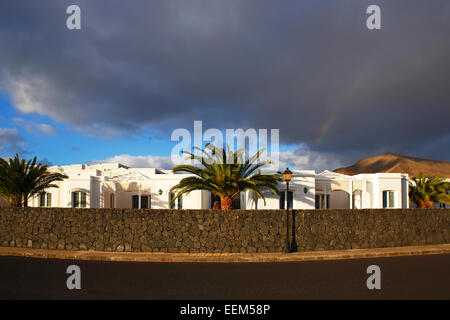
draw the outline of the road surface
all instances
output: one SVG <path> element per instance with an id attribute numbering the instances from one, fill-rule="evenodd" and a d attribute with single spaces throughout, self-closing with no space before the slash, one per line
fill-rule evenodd
<path id="1" fill-rule="evenodd" d="M 16 257 L 0 257 L 0 299 L 253 299 L 450 299 L 450 254 L 431 255 L 320 261 L 260 263 L 144 263 L 60 260 Z M 81 289 L 68 290 L 66 283 L 69 276 L 66 272 L 69 265 L 79 265 L 81 272 Z M 366 282 L 369 276 L 366 269 L 373 264 L 379 266 L 381 289 L 368 290 Z"/>

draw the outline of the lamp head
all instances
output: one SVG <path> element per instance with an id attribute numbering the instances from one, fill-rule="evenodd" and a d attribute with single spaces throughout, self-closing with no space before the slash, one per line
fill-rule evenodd
<path id="1" fill-rule="evenodd" d="M 291 180 L 292 176 L 292 172 L 287 168 L 286 169 L 283 173 L 283 179 L 287 182 L 289 182 Z"/>

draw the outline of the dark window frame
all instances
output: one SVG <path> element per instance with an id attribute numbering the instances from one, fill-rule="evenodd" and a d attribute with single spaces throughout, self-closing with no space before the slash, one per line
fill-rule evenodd
<path id="1" fill-rule="evenodd" d="M 282 190 L 281 192 L 280 190 L 279 203 L 279 209 L 281 210 L 285 210 L 286 208 L 286 190 Z M 292 191 L 290 190 L 288 194 L 288 208 L 289 210 L 293 209 L 294 191 Z"/>
<path id="2" fill-rule="evenodd" d="M 151 207 L 151 195 L 147 194 L 143 194 L 145 195 L 141 195 L 141 207 L 140 209 L 150 209 Z M 131 208 L 135 209 L 139 209 L 139 199 L 139 195 L 132 195 L 132 200 L 131 198 L 132 203 Z"/>
<path id="3" fill-rule="evenodd" d="M 385 208 L 395 208 L 395 191 L 391 190 L 383 190 L 382 193 L 382 207 Z"/>

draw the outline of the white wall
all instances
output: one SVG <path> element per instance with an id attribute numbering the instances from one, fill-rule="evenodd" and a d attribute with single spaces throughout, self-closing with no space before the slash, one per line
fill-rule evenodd
<path id="1" fill-rule="evenodd" d="M 178 183 L 182 179 L 189 176 L 185 174 L 156 174 L 150 177 L 152 181 L 152 208 L 159 209 L 166 209 L 170 208 L 169 201 L 170 189 Z M 203 198 L 208 195 L 204 191 L 198 190 L 182 196 L 183 209 L 201 209 L 210 202 Z M 162 190 L 162 194 L 160 195 L 158 190 Z M 175 207 L 177 205 L 175 202 Z"/>
<path id="2" fill-rule="evenodd" d="M 378 208 L 383 208 L 383 196 L 382 198 L 383 191 L 394 191 L 394 207 L 397 208 L 402 208 L 403 197 L 402 194 L 402 183 L 401 179 L 396 178 L 384 177 L 380 177 L 379 182 L 378 196 L 379 196 L 378 204 Z"/>
<path id="3" fill-rule="evenodd" d="M 299 171 L 295 170 L 293 173 L 292 179 L 289 184 L 289 191 L 293 193 L 293 209 L 315 209 L 315 172 L 311 170 L 305 170 Z M 266 199 L 266 205 L 261 197 L 257 199 L 255 192 L 246 192 L 244 196 L 245 200 L 241 205 L 242 209 L 280 209 L 280 203 L 279 196 L 275 195 L 270 191 L 263 192 L 263 194 Z M 281 183 L 277 186 L 280 191 L 286 191 L 286 183 Z M 307 193 L 303 192 L 305 187 L 307 188 Z"/>
<path id="4" fill-rule="evenodd" d="M 60 186 L 46 191 L 52 193 L 52 207 L 71 207 L 71 191 L 87 191 L 87 207 L 98 208 L 102 206 L 109 208 L 111 192 L 105 192 L 102 197 L 101 190 L 102 181 L 111 181 L 134 174 L 138 175 L 152 187 L 142 190 L 141 195 L 151 195 L 151 208 L 162 209 L 169 208 L 169 190 L 182 179 L 191 175 L 185 174 L 158 174 L 154 168 L 130 169 L 123 168 L 116 164 L 105 164 L 104 168 L 100 165 L 90 166 L 78 165 L 58 167 L 51 167 L 51 171 L 62 172 L 70 177 L 62 182 L 55 182 Z M 327 179 L 328 176 L 345 180 L 356 179 L 365 182 L 366 191 L 362 193 L 361 208 L 382 208 L 382 192 L 386 190 L 395 192 L 395 208 L 405 208 L 409 206 L 408 195 L 408 181 L 406 175 L 386 173 L 370 174 L 363 174 L 351 177 L 328 172 L 320 175 L 320 179 Z M 293 170 L 293 175 L 288 189 L 294 193 L 293 204 L 293 209 L 315 209 L 316 173 L 312 170 Z M 245 192 L 241 194 L 241 209 L 280 209 L 279 196 L 273 195 L 270 190 L 263 193 L 266 198 L 266 203 L 251 192 Z M 183 209 L 207 209 L 211 207 L 210 198 L 210 192 L 198 190 L 183 196 Z M 330 208 L 350 208 L 350 201 L 348 191 L 327 191 L 330 196 Z M 117 190 L 117 208 L 132 208 L 132 195 L 138 195 L 138 192 L 128 192 Z M 29 201 L 29 206 L 39 206 L 38 196 Z M 280 183 L 278 187 L 280 191 L 286 191 L 286 183 Z M 303 192 L 306 186 L 307 192 Z"/>
<path id="5" fill-rule="evenodd" d="M 359 179 L 366 179 L 366 189 L 370 198 L 370 208 L 383 208 L 383 191 L 394 191 L 394 198 L 395 196 L 394 204 L 395 208 L 406 208 L 409 206 L 408 189 L 408 180 L 407 175 L 395 173 L 378 173 L 374 174 L 362 174 L 355 176 Z"/>

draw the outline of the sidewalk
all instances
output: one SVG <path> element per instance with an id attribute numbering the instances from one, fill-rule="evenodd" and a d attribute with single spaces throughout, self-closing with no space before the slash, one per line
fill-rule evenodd
<path id="1" fill-rule="evenodd" d="M 288 254 L 282 253 L 165 253 L 121 252 L 83 251 L 55 250 L 33 249 L 26 248 L 4 247 L 0 247 L 0 256 L 10 256 L 36 258 L 78 260 L 111 261 L 146 262 L 210 262 L 214 263 L 255 262 L 288 262 L 322 260 L 336 260 L 349 259 L 372 258 L 399 256 L 424 255 L 435 254 L 450 254 L 450 244 L 384 248 L 325 251 L 301 252 Z"/>

